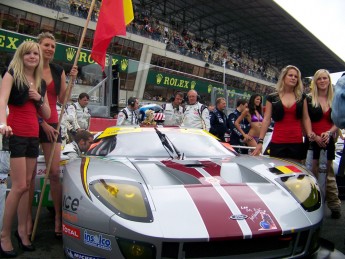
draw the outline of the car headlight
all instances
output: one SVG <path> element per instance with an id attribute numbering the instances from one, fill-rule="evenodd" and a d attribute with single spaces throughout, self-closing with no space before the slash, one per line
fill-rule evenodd
<path id="1" fill-rule="evenodd" d="M 147 197 L 140 183 L 130 181 L 118 180 L 100 179 L 94 181 L 90 183 L 90 190 L 102 203 L 119 216 L 126 219 L 134 221 L 145 222 L 152 222 L 153 218 L 151 210 L 148 201 Z"/>
<path id="2" fill-rule="evenodd" d="M 315 179 L 308 175 L 291 175 L 289 176 L 285 176 L 278 179 L 277 180 L 284 188 L 288 190 L 301 205 L 305 210 L 309 212 L 317 210 L 321 205 L 321 195 L 319 187 Z"/>
<path id="3" fill-rule="evenodd" d="M 125 258 L 130 258 L 145 259 L 156 258 L 156 247 L 153 245 L 148 243 L 125 239 L 116 237 L 117 242 L 121 252 Z"/>

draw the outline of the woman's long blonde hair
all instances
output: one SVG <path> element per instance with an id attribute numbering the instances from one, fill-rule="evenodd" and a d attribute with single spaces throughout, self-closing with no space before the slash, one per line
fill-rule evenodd
<path id="1" fill-rule="evenodd" d="M 39 63 L 37 67 L 36 67 L 34 71 L 34 76 L 36 89 L 39 93 L 41 88 L 41 83 L 43 68 L 42 52 L 38 43 L 31 41 L 26 41 L 19 45 L 19 46 L 15 53 L 13 58 L 9 65 L 9 70 L 12 69 L 13 71 L 13 76 L 15 85 L 19 88 L 24 88 L 26 84 L 30 88 L 30 84 L 27 79 L 24 72 L 24 56 L 26 53 L 31 51 L 37 48 L 39 53 Z"/>
<path id="2" fill-rule="evenodd" d="M 328 76 L 329 82 L 327 94 L 327 104 L 330 108 L 332 106 L 333 96 L 333 90 L 332 83 L 329 71 L 325 69 L 320 69 L 316 71 L 313 77 L 311 84 L 311 92 L 310 94 L 312 98 L 312 106 L 314 107 L 318 107 L 320 104 L 318 98 L 319 92 L 318 94 L 317 80 L 320 76 L 323 72 L 324 73 Z"/>
<path id="3" fill-rule="evenodd" d="M 287 66 L 282 69 L 282 70 L 277 83 L 276 85 L 276 89 L 280 97 L 284 92 L 284 80 L 289 70 L 293 69 L 296 71 L 297 71 L 298 76 L 298 80 L 296 85 L 294 89 L 294 93 L 297 101 L 301 100 L 303 92 L 303 85 L 301 77 L 301 73 L 299 69 L 296 66 L 290 65 Z"/>

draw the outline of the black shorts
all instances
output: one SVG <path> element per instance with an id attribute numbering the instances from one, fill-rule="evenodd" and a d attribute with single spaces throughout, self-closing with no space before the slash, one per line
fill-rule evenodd
<path id="1" fill-rule="evenodd" d="M 328 144 L 325 148 L 321 148 L 316 142 L 311 142 L 310 147 L 311 150 L 313 150 L 313 159 L 315 160 L 319 160 L 320 158 L 320 151 L 322 150 L 326 150 L 327 152 L 327 160 L 331 161 L 335 159 L 335 145 L 333 137 L 331 137 Z"/>
<path id="2" fill-rule="evenodd" d="M 42 143 L 52 143 L 48 138 L 41 125 L 40 124 L 39 131 L 39 142 Z M 57 143 L 62 143 L 61 132 L 61 128 L 60 126 L 59 134 L 57 139 Z M 49 123 L 49 125 L 53 127 L 55 130 L 57 126 L 57 123 Z"/>
<path id="3" fill-rule="evenodd" d="M 290 159 L 298 160 L 302 160 L 306 158 L 305 148 L 305 144 L 303 143 L 272 143 L 271 141 L 270 146 L 270 156 L 274 157 Z"/>
<path id="4" fill-rule="evenodd" d="M 11 158 L 27 157 L 32 158 L 37 158 L 39 154 L 39 139 L 36 137 L 22 137 L 14 135 L 12 135 L 9 139 L 9 149 L 11 153 Z"/>

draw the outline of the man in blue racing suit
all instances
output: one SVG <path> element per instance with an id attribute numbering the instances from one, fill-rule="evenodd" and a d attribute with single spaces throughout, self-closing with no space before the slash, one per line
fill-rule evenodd
<path id="1" fill-rule="evenodd" d="M 223 142 L 225 142 L 225 133 L 230 134 L 230 129 L 229 131 L 227 120 L 227 116 L 224 112 L 224 111 L 226 107 L 226 103 L 225 98 L 221 97 L 218 97 L 216 101 L 216 108 L 214 111 L 210 112 L 210 123 L 211 127 L 209 131 L 212 134 L 216 136 Z"/>

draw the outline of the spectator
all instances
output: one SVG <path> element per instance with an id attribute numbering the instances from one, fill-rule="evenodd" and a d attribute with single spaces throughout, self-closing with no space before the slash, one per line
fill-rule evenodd
<path id="1" fill-rule="evenodd" d="M 225 98 L 221 97 L 218 97 L 216 101 L 216 108 L 214 111 L 210 112 L 210 125 L 211 125 L 210 129 L 210 133 L 218 137 L 222 142 L 226 142 L 225 139 L 225 134 L 230 134 L 230 131 L 228 127 L 227 116 L 224 111 L 225 111 L 226 107 L 226 103 Z"/>
<path id="2" fill-rule="evenodd" d="M 1 257 L 14 257 L 17 255 L 13 247 L 11 239 L 12 221 L 16 214 L 18 215 L 18 229 L 15 234 L 19 244 L 24 251 L 34 251 L 35 249 L 28 237 L 27 232 L 27 216 L 29 208 L 29 190 L 30 180 L 35 169 L 38 155 L 38 145 L 39 127 L 37 119 L 37 111 L 43 118 L 49 118 L 51 113 L 48 102 L 45 82 L 41 79 L 42 71 L 42 53 L 40 47 L 37 43 L 30 41 L 24 41 L 17 49 L 9 66 L 9 70 L 4 75 L 0 89 L 0 134 L 10 137 L 9 142 L 9 147 L 11 154 L 10 162 L 12 187 L 6 199 L 0 247 Z M 6 120 L 6 108 L 8 104 L 9 109 L 9 113 Z"/>
<path id="3" fill-rule="evenodd" d="M 195 128 L 199 128 L 204 130 L 209 131 L 210 127 L 209 111 L 208 111 L 207 107 L 199 102 L 199 98 L 197 92 L 194 90 L 190 90 L 187 95 L 188 100 L 188 104 L 187 104 L 183 115 L 182 122 L 181 126 Z"/>
<path id="4" fill-rule="evenodd" d="M 334 136 L 337 135 L 338 129 L 331 120 L 331 106 L 333 98 L 333 89 L 329 72 L 324 69 L 319 69 L 314 75 L 311 84 L 311 93 L 307 98 L 308 110 L 311 121 L 312 129 L 316 136 L 313 142 L 310 143 L 311 150 L 307 153 L 306 165 L 308 169 L 312 171 L 316 178 L 320 179 L 322 172 L 324 176 L 324 180 L 328 182 L 325 190 L 321 188 L 322 192 L 326 191 L 326 199 L 328 206 L 332 212 L 331 217 L 337 219 L 341 217 L 341 202 L 338 197 L 338 190 L 332 164 L 335 157 L 335 145 Z M 334 180 L 330 182 L 326 180 L 326 177 Z"/>
<path id="5" fill-rule="evenodd" d="M 118 126 L 123 125 L 139 125 L 137 110 L 139 106 L 139 102 L 137 98 L 135 97 L 130 97 L 127 102 L 128 106 L 120 111 L 118 114 L 117 123 L 116 125 Z"/>
<path id="6" fill-rule="evenodd" d="M 73 15 L 75 15 L 77 10 L 77 6 L 75 2 L 76 1 L 71 1 L 70 6 L 70 13 Z"/>
<path id="7" fill-rule="evenodd" d="M 248 107 L 248 103 L 247 100 L 243 99 L 238 99 L 237 102 L 237 107 L 235 111 L 229 115 L 228 120 L 229 128 L 231 133 L 230 138 L 230 144 L 232 145 L 239 146 L 243 146 L 244 144 L 243 139 L 244 141 L 244 137 L 241 132 L 237 130 L 235 126 L 235 122 L 244 110 Z M 248 134 L 250 127 L 250 123 L 245 119 L 247 118 L 243 118 L 239 123 L 240 126 L 242 130 L 245 134 Z M 248 153 L 247 149 L 234 148 L 239 153 L 246 154 Z"/>
<path id="8" fill-rule="evenodd" d="M 176 92 L 174 96 L 172 97 L 172 101 L 169 103 L 163 104 L 162 106 L 165 117 L 164 125 L 167 126 L 180 126 L 182 121 L 183 111 L 183 106 L 181 105 L 183 101 L 184 95 L 182 92 Z"/>
<path id="9" fill-rule="evenodd" d="M 266 101 L 266 109 L 265 114 L 256 148 L 252 154 L 255 155 L 259 155 L 262 151 L 263 140 L 267 131 L 267 130 L 271 123 L 271 117 L 275 122 L 275 124 L 270 145 L 270 156 L 290 159 L 295 160 L 300 162 L 305 159 L 305 155 L 303 139 L 303 133 L 305 131 L 310 140 L 314 140 L 315 135 L 312 131 L 311 124 L 307 108 L 307 104 L 303 90 L 303 86 L 301 78 L 301 74 L 298 68 L 291 65 L 289 65 L 282 69 L 276 88 L 277 92 L 269 95 Z"/>

